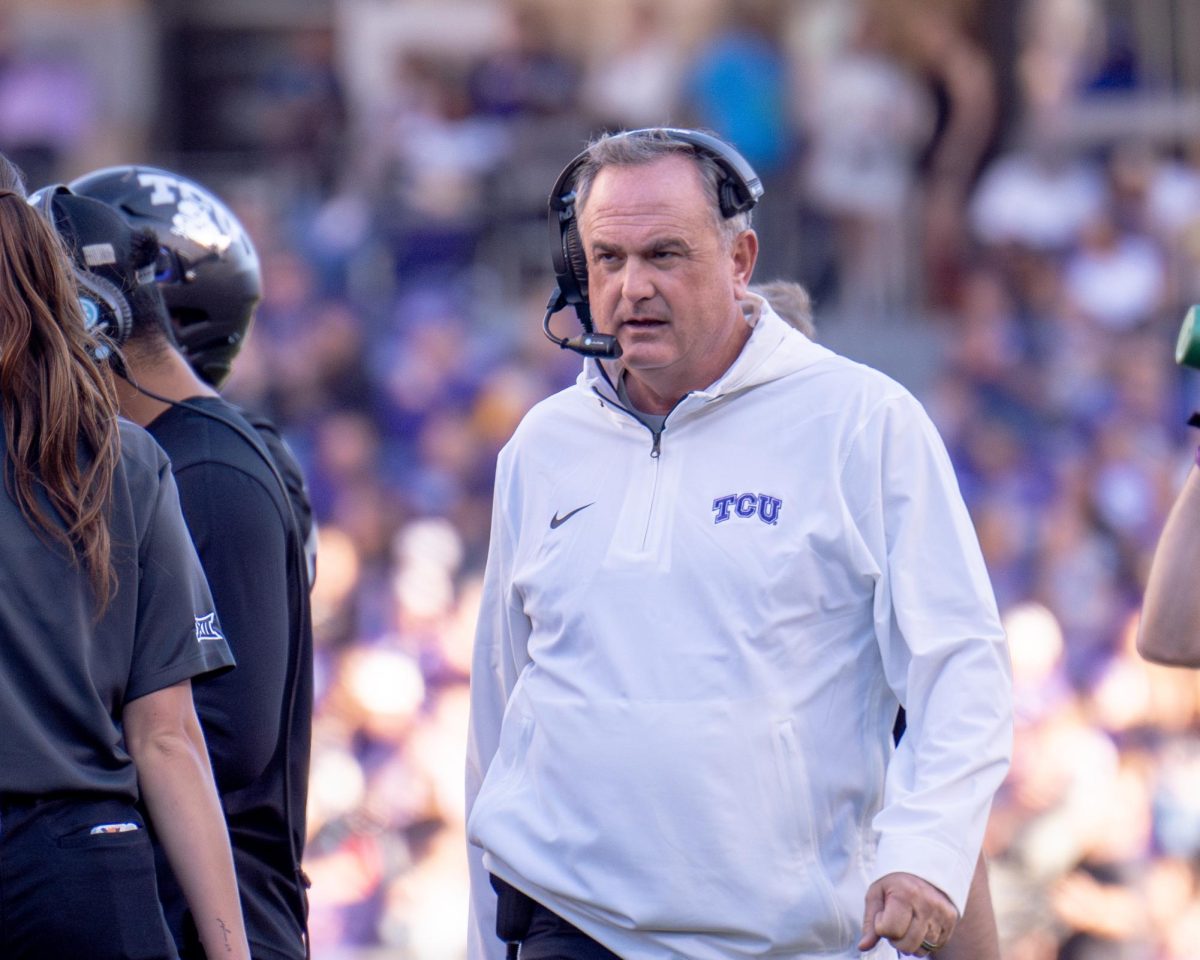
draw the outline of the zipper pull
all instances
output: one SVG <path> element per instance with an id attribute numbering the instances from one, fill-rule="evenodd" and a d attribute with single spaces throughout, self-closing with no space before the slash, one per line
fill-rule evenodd
<path id="1" fill-rule="evenodd" d="M 651 453 L 651 457 L 655 459 L 659 458 L 661 450 L 661 438 L 662 432 L 661 429 L 656 431 L 652 431 L 653 439 Z"/>

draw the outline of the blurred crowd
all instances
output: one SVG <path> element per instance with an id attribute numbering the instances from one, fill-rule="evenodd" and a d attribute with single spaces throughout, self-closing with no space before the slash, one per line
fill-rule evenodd
<path id="1" fill-rule="evenodd" d="M 257 153 L 236 173 L 170 152 L 118 159 L 173 164 L 220 189 L 243 218 L 262 255 L 266 294 L 229 389 L 235 400 L 275 416 L 307 471 L 321 534 L 315 603 L 319 669 L 308 853 L 315 957 L 459 958 L 466 946 L 462 779 L 470 647 L 489 528 L 494 457 L 525 410 L 575 378 L 580 362 L 543 340 L 538 325 L 551 284 L 544 199 L 557 173 L 594 131 L 665 123 L 711 128 L 736 144 L 764 178 L 759 279 L 799 279 L 813 292 L 818 332 L 846 348 L 883 338 L 943 432 L 980 535 L 1013 650 L 1018 723 L 1013 771 L 996 802 L 986 846 L 1006 960 L 1194 960 L 1200 949 L 1200 678 L 1142 663 L 1133 648 L 1139 602 L 1157 534 L 1200 440 L 1184 423 L 1200 400 L 1200 375 L 1174 366 L 1172 345 L 1185 307 L 1200 298 L 1200 125 L 1087 122 L 1098 105 L 1167 104 L 1193 93 L 1143 60 L 1126 19 L 1134 5 L 1087 0 L 765 0 L 721 3 L 700 29 L 682 29 L 685 6 L 630 0 L 605 44 L 578 43 L 550 13 L 571 3 L 488 2 L 489 41 L 475 50 L 400 45 L 371 94 L 351 93 L 336 30 L 302 32 L 255 89 Z M 75 175 L 97 105 L 77 62 L 23 53 L 0 33 L 0 148 L 27 164 L 33 183 Z M 1010 50 L 988 35 L 997 5 L 1014 9 Z"/>

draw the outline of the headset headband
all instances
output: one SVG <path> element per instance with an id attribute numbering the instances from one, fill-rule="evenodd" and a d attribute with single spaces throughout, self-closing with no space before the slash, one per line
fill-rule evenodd
<path id="1" fill-rule="evenodd" d="M 685 128 L 658 127 L 637 129 L 614 135 L 610 140 L 653 137 L 690 145 L 696 148 L 698 153 L 715 161 L 726 176 L 721 185 L 730 184 L 731 191 L 722 190 L 719 199 L 722 216 L 727 219 L 753 208 L 764 193 L 761 180 L 746 159 L 732 147 L 714 135 Z M 586 163 L 592 150 L 591 145 L 570 161 L 558 177 L 550 195 L 551 209 L 560 210 L 574 203 L 574 191 L 566 192 L 578 169 Z"/>

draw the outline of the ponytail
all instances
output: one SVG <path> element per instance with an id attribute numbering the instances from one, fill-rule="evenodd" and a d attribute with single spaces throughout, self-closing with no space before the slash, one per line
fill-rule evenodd
<path id="1" fill-rule="evenodd" d="M 5 486 L 32 527 L 49 540 L 63 543 L 87 572 L 99 615 L 111 600 L 117 586 L 110 562 L 111 544 L 109 524 L 114 474 L 120 454 L 116 398 L 110 371 L 93 361 L 87 350 L 92 341 L 84 323 L 67 254 L 52 226 L 26 201 L 19 171 L 0 155 L 0 401 L 6 445 Z M 62 524 L 44 509 L 38 490 L 42 490 Z"/>

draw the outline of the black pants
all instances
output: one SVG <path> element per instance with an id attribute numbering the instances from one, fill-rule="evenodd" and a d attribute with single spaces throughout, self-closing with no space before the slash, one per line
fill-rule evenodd
<path id="1" fill-rule="evenodd" d="M 0 956 L 7 960 L 41 960 L 76 957 L 91 960 L 178 960 L 157 897 L 153 854 L 149 835 L 135 806 L 125 800 L 78 796 L 36 800 L 0 796 Z M 138 828 L 92 833 L 94 826 L 132 824 Z"/>
<path id="2" fill-rule="evenodd" d="M 519 955 L 520 960 L 621 960 L 618 956 L 560 917 L 540 905 L 535 903 L 529 932 L 522 943 Z"/>

